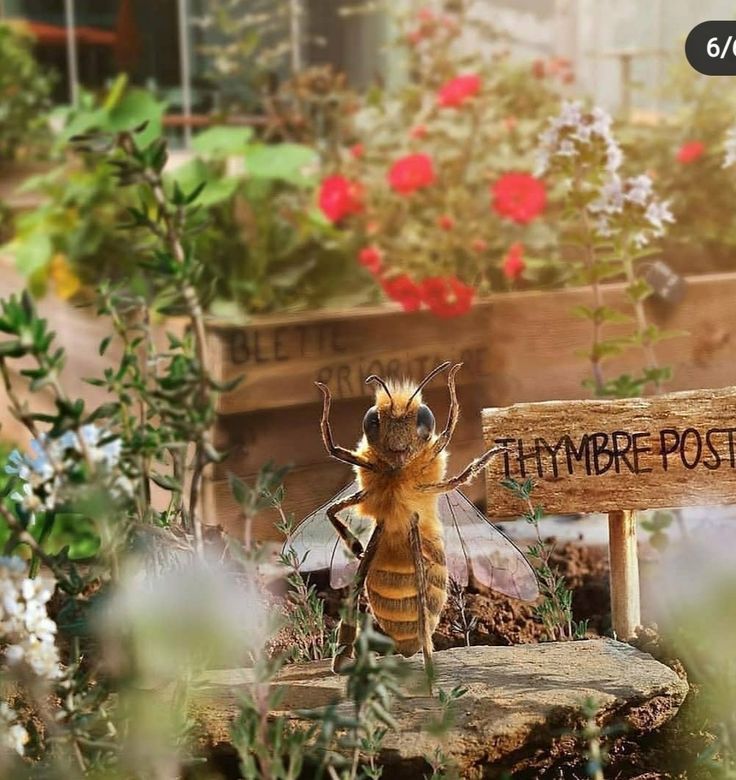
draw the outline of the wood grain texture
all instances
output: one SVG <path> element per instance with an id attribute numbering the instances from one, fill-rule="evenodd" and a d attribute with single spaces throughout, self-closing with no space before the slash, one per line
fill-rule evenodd
<path id="1" fill-rule="evenodd" d="M 285 499 L 283 507 L 286 514 L 293 514 L 297 523 L 318 508 L 354 479 L 353 472 L 349 466 L 330 459 L 325 455 L 319 462 L 294 468 L 285 479 Z M 206 523 L 213 525 L 218 525 L 236 536 L 242 536 L 244 527 L 243 519 L 233 498 L 226 479 L 213 480 L 208 478 L 203 485 L 202 506 Z M 483 445 L 479 439 L 468 441 L 455 440 L 449 449 L 449 473 L 455 474 L 481 453 Z M 254 518 L 252 529 L 252 538 L 265 541 L 283 541 L 275 526 L 279 514 L 268 509 Z M 482 500 L 484 493 L 483 479 L 479 478 L 473 483 L 462 490 L 472 500 Z M 249 482 L 253 482 L 255 474 L 237 474 Z"/>
<path id="2" fill-rule="evenodd" d="M 518 500 L 498 484 L 505 475 L 516 479 L 533 478 L 536 485 L 532 500 L 549 513 L 588 512 L 736 503 L 736 387 L 686 392 L 641 399 L 545 402 L 482 410 L 483 430 L 487 447 L 504 440 L 510 451 L 492 462 L 487 471 L 488 512 L 494 516 L 516 516 L 521 508 Z"/>
<path id="3" fill-rule="evenodd" d="M 229 453 L 225 461 L 212 467 L 210 474 L 215 479 L 224 479 L 228 472 L 239 474 L 253 474 L 269 459 L 281 464 L 289 463 L 298 466 L 323 463 L 328 459 L 319 430 L 322 408 L 322 395 L 314 386 L 312 404 L 231 415 L 223 415 L 218 418 L 213 434 L 215 447 Z M 368 397 L 333 401 L 330 418 L 335 440 L 342 446 L 353 447 L 362 435 L 362 420 L 373 400 Z M 487 402 L 487 394 L 482 383 L 459 387 L 460 418 L 456 429 L 455 440 L 475 440 L 479 449 L 483 447 L 481 431 L 481 409 Z M 448 415 L 449 397 L 445 381 L 441 375 L 423 393 L 423 398 L 435 414 L 438 430 L 443 428 Z"/>
<path id="4" fill-rule="evenodd" d="M 336 398 L 369 397 L 370 391 L 362 382 L 369 373 L 421 375 L 443 360 L 465 360 L 466 368 L 458 377 L 458 384 L 483 382 L 489 403 L 503 405 L 521 401 L 574 398 L 590 395 L 581 384 L 591 373 L 582 352 L 591 344 L 591 324 L 571 313 L 576 306 L 593 305 L 590 288 L 496 294 L 479 303 L 467 316 L 443 321 L 426 312 L 405 313 L 387 308 L 255 318 L 246 325 L 212 320 L 207 326 L 214 368 L 221 380 L 244 376 L 241 386 L 220 401 L 220 413 L 227 414 L 307 404 L 314 402 L 313 382 L 318 379 L 330 385 Z M 689 277 L 684 302 L 674 307 L 651 300 L 646 304 L 650 321 L 679 334 L 657 346 L 660 362 L 673 368 L 675 377 L 671 390 L 736 384 L 736 311 L 730 303 L 736 296 L 736 273 Z M 642 353 L 635 349 L 604 364 L 607 378 L 642 367 Z M 604 303 L 629 311 L 623 284 L 603 287 Z M 630 323 L 604 327 L 606 336 L 631 332 Z"/>
<path id="5" fill-rule="evenodd" d="M 458 377 L 458 386 L 479 381 L 491 375 L 493 363 L 492 349 L 488 342 L 488 307 L 480 306 L 457 322 L 442 320 L 427 312 L 406 313 L 395 309 L 385 308 L 254 319 L 245 326 L 214 322 L 208 323 L 209 347 L 217 376 L 224 381 L 243 375 L 243 381 L 235 391 L 220 398 L 219 413 L 228 414 L 301 405 L 314 402 L 314 381 L 322 381 L 330 387 L 335 399 L 370 398 L 373 390 L 363 382 L 369 374 L 421 378 L 444 360 L 462 361 L 466 366 Z"/>
<path id="6" fill-rule="evenodd" d="M 618 640 L 627 640 L 634 636 L 637 628 L 641 625 L 640 589 L 637 544 L 637 529 L 635 513 L 628 510 L 618 510 L 609 513 L 609 547 L 611 604 L 612 624 Z"/>

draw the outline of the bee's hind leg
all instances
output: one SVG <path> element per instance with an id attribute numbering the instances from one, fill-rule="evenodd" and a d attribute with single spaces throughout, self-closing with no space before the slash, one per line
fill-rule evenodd
<path id="1" fill-rule="evenodd" d="M 422 554 L 421 539 L 419 528 L 419 515 L 414 513 L 410 522 L 410 542 L 415 570 L 417 597 L 417 627 L 418 637 L 420 641 L 423 655 L 425 670 L 427 674 L 430 695 L 432 693 L 434 670 L 432 656 L 433 646 L 427 611 L 427 586 L 424 559 Z"/>
<path id="2" fill-rule="evenodd" d="M 357 634 L 357 622 L 359 602 L 365 583 L 371 562 L 375 554 L 382 527 L 381 525 L 377 525 L 372 534 L 350 588 L 349 594 L 346 601 L 344 615 L 338 626 L 337 649 L 332 662 L 332 672 L 339 673 L 354 657 L 354 646 Z"/>

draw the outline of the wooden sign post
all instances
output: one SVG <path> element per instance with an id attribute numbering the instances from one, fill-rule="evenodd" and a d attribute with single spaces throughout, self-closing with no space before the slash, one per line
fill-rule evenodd
<path id="1" fill-rule="evenodd" d="M 518 404 L 504 408 L 483 409 L 482 415 L 485 444 L 506 446 L 508 452 L 491 462 L 487 472 L 488 513 L 492 518 L 519 515 L 518 500 L 498 484 L 505 477 L 521 480 L 531 477 L 536 484 L 532 500 L 548 514 L 580 512 L 607 512 L 609 521 L 609 548 L 613 628 L 620 639 L 630 638 L 640 622 L 639 589 L 635 510 L 658 508 L 736 503 L 736 387 L 679 393 L 644 399 L 565 401 Z"/>

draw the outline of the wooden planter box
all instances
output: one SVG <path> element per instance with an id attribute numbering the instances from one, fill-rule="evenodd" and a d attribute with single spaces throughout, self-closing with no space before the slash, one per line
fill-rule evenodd
<path id="1" fill-rule="evenodd" d="M 484 407 L 507 405 L 516 402 L 590 397 L 582 382 L 591 375 L 587 359 L 580 354 L 591 342 L 591 325 L 572 313 L 574 306 L 592 305 L 591 290 L 584 288 L 557 291 L 498 294 L 478 304 L 466 317 L 443 321 L 426 312 L 408 314 L 388 308 L 258 318 L 245 325 L 215 321 L 208 323 L 210 353 L 217 377 L 223 381 L 243 374 L 241 386 L 221 400 L 214 436 L 216 445 L 232 453 L 208 475 L 203 497 L 206 521 L 239 534 L 243 523 L 227 484 L 228 471 L 250 480 L 266 460 L 295 467 L 286 480 L 285 510 L 300 519 L 327 500 L 352 478 L 350 468 L 327 457 L 319 433 L 321 397 L 313 383 L 316 379 L 329 384 L 334 396 L 332 419 L 336 441 L 348 447 L 361 435 L 361 422 L 373 392 L 362 382 L 368 374 L 421 376 L 443 360 L 462 360 L 465 365 L 457 377 L 462 414 L 451 449 L 450 470 L 464 465 L 483 450 L 480 410 Z M 662 328 L 680 333 L 656 347 L 660 363 L 671 366 L 675 376 L 667 391 L 736 385 L 736 273 L 689 277 L 686 295 L 680 305 L 670 306 L 652 299 L 648 304 L 649 318 Z M 424 394 L 441 426 L 447 413 L 447 391 L 440 378 Z M 643 357 L 634 349 L 605 365 L 607 377 L 642 368 Z M 265 512 L 254 522 L 255 538 L 277 539 L 273 513 Z M 626 307 L 624 285 L 607 285 L 604 295 L 607 304 Z M 473 499 L 483 498 L 482 479 L 467 491 Z"/>

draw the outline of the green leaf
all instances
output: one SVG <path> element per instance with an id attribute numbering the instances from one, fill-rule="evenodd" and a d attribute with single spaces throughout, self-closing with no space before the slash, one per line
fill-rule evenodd
<path id="1" fill-rule="evenodd" d="M 200 189 L 196 202 L 205 209 L 219 204 L 229 199 L 236 191 L 239 181 L 234 177 L 217 176 L 203 160 L 194 158 L 166 175 L 165 180 L 172 188 L 176 185 L 188 196 Z"/>
<path id="2" fill-rule="evenodd" d="M 253 179 L 266 179 L 279 180 L 299 186 L 311 186 L 316 183 L 318 174 L 318 157 L 316 152 L 308 146 L 288 143 L 269 145 L 261 144 L 253 145 L 247 150 L 245 157 L 247 174 Z"/>
<path id="3" fill-rule="evenodd" d="M 193 150 L 199 154 L 207 156 L 222 156 L 243 154 L 248 150 L 249 144 L 253 136 L 253 130 L 249 127 L 216 126 L 203 131 L 194 137 L 191 145 Z"/>
<path id="4" fill-rule="evenodd" d="M 37 272 L 45 270 L 51 259 L 54 251 L 51 239 L 47 234 L 39 231 L 25 235 L 10 243 L 7 248 L 14 255 L 17 268 L 25 276 L 30 276 Z"/>

